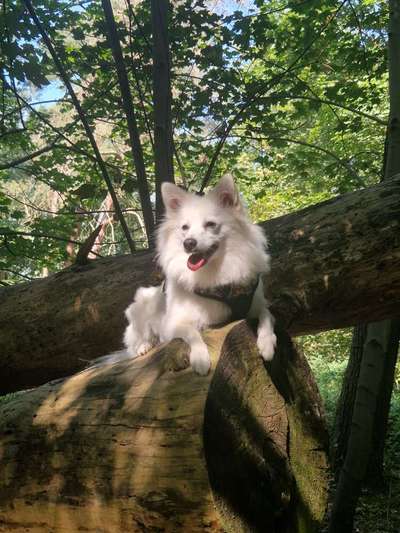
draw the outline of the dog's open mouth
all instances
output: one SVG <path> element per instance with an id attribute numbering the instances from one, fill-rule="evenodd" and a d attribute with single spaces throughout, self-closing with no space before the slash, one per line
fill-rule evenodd
<path id="1" fill-rule="evenodd" d="M 188 257 L 187 264 L 188 268 L 193 271 L 196 271 L 203 267 L 208 261 L 209 259 L 218 248 L 218 244 L 211 246 L 207 251 L 203 252 L 196 252 L 192 254 Z"/>

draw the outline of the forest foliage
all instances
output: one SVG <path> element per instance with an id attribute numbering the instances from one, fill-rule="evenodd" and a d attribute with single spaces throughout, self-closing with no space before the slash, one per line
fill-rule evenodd
<path id="1" fill-rule="evenodd" d="M 170 4 L 169 23 L 175 180 L 193 190 L 199 190 L 208 174 L 211 182 L 227 170 L 235 174 L 254 220 L 263 220 L 380 181 L 388 108 L 386 51 L 387 3 L 381 0 L 320 0 L 223 1 L 217 2 L 178 0 Z M 1 16 L 1 43 L 0 202 L 0 283 L 9 284 L 54 272 L 73 262 L 79 246 L 99 224 L 104 228 L 93 250 L 98 255 L 120 254 L 129 250 L 87 137 L 43 40 L 20 0 L 4 0 Z M 147 247 L 136 177 L 112 54 L 109 46 L 101 2 L 48 0 L 35 2 L 35 9 L 71 81 L 96 138 L 137 248 Z M 155 205 L 153 139 L 152 59 L 150 2 L 115 0 L 113 6 L 133 98 L 152 201 Z M 209 167 L 215 152 L 222 146 L 214 168 Z"/>

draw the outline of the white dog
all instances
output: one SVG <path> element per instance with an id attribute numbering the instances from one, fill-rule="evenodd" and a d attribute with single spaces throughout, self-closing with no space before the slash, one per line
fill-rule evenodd
<path id="1" fill-rule="evenodd" d="M 165 218 L 157 232 L 158 261 L 165 275 L 165 282 L 160 287 L 138 288 L 134 301 L 125 312 L 129 324 L 125 332 L 124 341 L 130 356 L 135 357 L 145 353 L 158 343 L 177 338 L 182 339 L 190 345 L 190 363 L 195 372 L 205 376 L 210 368 L 210 359 L 207 347 L 200 334 L 201 329 L 239 318 L 259 318 L 257 345 L 264 360 L 272 360 L 277 340 L 273 328 L 274 320 L 269 310 L 265 299 L 261 274 L 269 272 L 269 257 L 266 251 L 266 239 L 261 228 L 251 223 L 231 176 L 226 174 L 213 190 L 204 196 L 189 193 L 170 183 L 162 183 L 162 196 L 166 211 Z"/>

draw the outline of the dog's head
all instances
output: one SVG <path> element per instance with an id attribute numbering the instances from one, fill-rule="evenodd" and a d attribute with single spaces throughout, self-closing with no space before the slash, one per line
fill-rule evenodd
<path id="1" fill-rule="evenodd" d="M 243 249 L 251 243 L 266 257 L 264 252 L 265 238 L 250 222 L 231 175 L 225 175 L 213 189 L 204 196 L 199 196 L 188 192 L 170 183 L 162 183 L 162 195 L 165 208 L 165 218 L 158 231 L 157 238 L 157 249 L 160 263 L 167 276 L 173 277 L 188 285 L 200 282 L 200 285 L 212 285 L 224 278 L 228 284 L 236 271 L 235 264 L 243 253 Z M 252 258 L 245 262 L 246 267 L 242 269 L 242 277 L 246 277 Z"/>

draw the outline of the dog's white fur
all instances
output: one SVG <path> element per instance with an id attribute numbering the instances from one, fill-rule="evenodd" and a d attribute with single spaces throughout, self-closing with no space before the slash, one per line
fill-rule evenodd
<path id="1" fill-rule="evenodd" d="M 190 365 L 199 374 L 206 375 L 210 367 L 209 353 L 199 331 L 206 327 L 228 321 L 231 312 L 227 304 L 197 295 L 192 291 L 230 284 L 244 285 L 253 281 L 259 274 L 269 272 L 269 256 L 266 250 L 266 238 L 261 228 L 251 223 L 231 176 L 226 174 L 214 189 L 204 196 L 191 194 L 170 183 L 162 183 L 162 195 L 166 211 L 165 218 L 157 231 L 157 244 L 158 260 L 166 279 L 166 289 L 164 294 L 162 286 L 137 289 L 134 301 L 125 312 L 129 324 L 124 335 L 124 342 L 131 357 L 135 357 L 145 353 L 159 342 L 169 341 L 174 338 L 181 338 L 190 345 Z M 276 339 L 273 328 L 274 321 L 264 296 L 261 276 L 247 316 L 259 319 L 257 345 L 264 360 L 271 360 L 275 351 Z M 188 268 L 187 261 L 192 252 L 185 252 L 183 243 L 185 239 L 194 239 L 197 243 L 194 252 L 212 253 L 205 265 L 195 271 Z"/>

